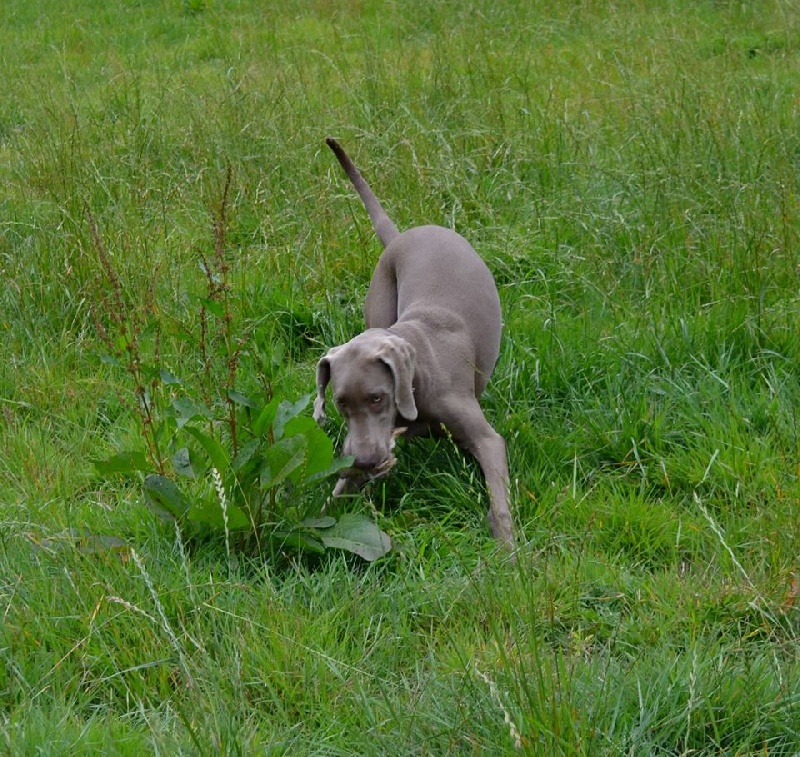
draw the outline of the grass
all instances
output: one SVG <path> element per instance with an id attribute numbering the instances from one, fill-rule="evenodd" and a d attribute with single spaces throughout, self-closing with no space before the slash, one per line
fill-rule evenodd
<path id="1" fill-rule="evenodd" d="M 523 751 L 534 754 L 795 754 L 800 750 L 799 573 L 800 535 L 800 294 L 797 286 L 800 14 L 788 0 L 751 4 L 674 1 L 663 3 L 423 2 L 259 3 L 254 0 L 162 0 L 125 2 L 6 0 L 0 44 L 0 261 L 1 273 L 0 428 L 0 745 L 8 754 L 449 754 Z M 265 376 L 273 390 L 293 399 L 311 390 L 316 358 L 361 328 L 361 305 L 379 249 L 365 215 L 323 143 L 329 133 L 342 139 L 400 227 L 426 222 L 452 225 L 471 240 L 496 274 L 507 324 L 503 352 L 483 404 L 509 445 L 515 516 L 526 545 L 514 566 L 496 554 L 485 523 L 486 496 L 478 467 L 447 441 L 405 443 L 392 478 L 368 492 L 364 505 L 393 537 L 395 550 L 372 566 L 338 556 L 289 567 L 226 558 L 222 547 L 191 551 L 176 532 L 153 520 L 135 483 L 98 478 L 91 463 L 128 445 L 138 435 L 120 376 L 104 363 L 96 330 L 101 272 L 85 213 L 91 211 L 131 299 L 166 324 L 190 324 L 204 281 L 197 260 L 213 246 L 212 213 L 231 167 L 229 224 L 237 328 L 253 336 L 240 390 L 255 391 Z M 198 370 L 192 345 L 168 337 L 160 347 L 164 367 L 179 376 Z M 126 549 L 77 549 L 69 528 L 118 537 Z"/>

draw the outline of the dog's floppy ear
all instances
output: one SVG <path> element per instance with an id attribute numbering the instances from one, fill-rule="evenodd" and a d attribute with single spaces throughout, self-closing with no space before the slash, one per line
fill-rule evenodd
<path id="1" fill-rule="evenodd" d="M 415 368 L 415 349 L 411 344 L 401 337 L 392 335 L 383 342 L 377 356 L 390 368 L 394 381 L 394 396 L 395 404 L 400 415 L 409 422 L 417 418 L 417 411 L 413 391 L 413 380 Z"/>
<path id="2" fill-rule="evenodd" d="M 333 347 L 318 361 L 316 372 L 316 383 L 317 395 L 314 402 L 313 418 L 318 424 L 322 424 L 325 420 L 326 416 L 325 408 L 326 404 L 325 396 L 327 386 L 330 380 L 330 361 L 342 347 Z"/>

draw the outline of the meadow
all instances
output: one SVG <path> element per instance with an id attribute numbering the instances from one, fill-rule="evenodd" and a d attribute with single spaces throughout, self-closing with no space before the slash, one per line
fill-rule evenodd
<path id="1" fill-rule="evenodd" d="M 4 0 L 0 26 L 0 410 L 0 751 L 8 755 L 297 754 L 796 755 L 800 750 L 800 10 L 792 0 L 722 1 L 366 0 Z M 219 539 L 195 542 L 147 508 L 139 475 L 101 474 L 94 462 L 144 444 L 129 376 L 107 354 L 120 322 L 114 291 L 138 319 L 141 354 L 176 381 L 205 370 L 198 309 L 210 282 L 204 261 L 219 254 L 229 288 L 228 336 L 241 356 L 231 390 L 293 401 L 313 391 L 316 359 L 361 330 L 363 298 L 380 248 L 365 213 L 323 140 L 339 138 L 400 228 L 431 222 L 454 228 L 470 240 L 496 276 L 506 321 L 501 358 L 483 400 L 487 416 L 508 442 L 513 510 L 521 544 L 515 563 L 495 547 L 486 522 L 487 497 L 478 467 L 447 439 L 400 442 L 396 470 L 354 502 L 326 504 L 333 481 L 321 481 L 302 495 L 307 513 L 346 508 L 368 515 L 392 538 L 392 551 L 372 563 L 332 549 L 321 555 L 244 554 Z M 327 431 L 341 441 L 341 422 L 334 416 Z M 226 386 L 225 365 L 211 378 Z"/>

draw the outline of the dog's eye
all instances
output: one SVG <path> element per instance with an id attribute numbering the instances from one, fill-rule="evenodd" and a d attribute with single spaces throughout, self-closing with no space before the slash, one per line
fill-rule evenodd
<path id="1" fill-rule="evenodd" d="M 383 395 L 372 395 L 369 399 L 370 405 L 373 407 L 379 407 L 383 400 Z"/>

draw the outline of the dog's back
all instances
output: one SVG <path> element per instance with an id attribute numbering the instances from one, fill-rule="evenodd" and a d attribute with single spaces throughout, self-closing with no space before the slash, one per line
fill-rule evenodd
<path id="1" fill-rule="evenodd" d="M 396 311 L 393 323 L 370 323 L 369 307 L 367 314 L 367 327 L 388 327 L 398 320 L 416 318 L 420 312 L 430 319 L 436 313 L 443 314 L 438 329 L 463 327 L 470 336 L 475 348 L 475 369 L 483 378 L 477 385 L 478 394 L 482 390 L 498 359 L 502 327 L 500 302 L 493 276 L 484 262 L 464 238 L 452 230 L 440 226 L 428 225 L 413 228 L 401 233 L 386 249 L 378 262 L 371 287 L 379 281 L 392 280 L 397 288 Z M 464 324 L 455 324 L 454 318 L 460 318 Z"/>

